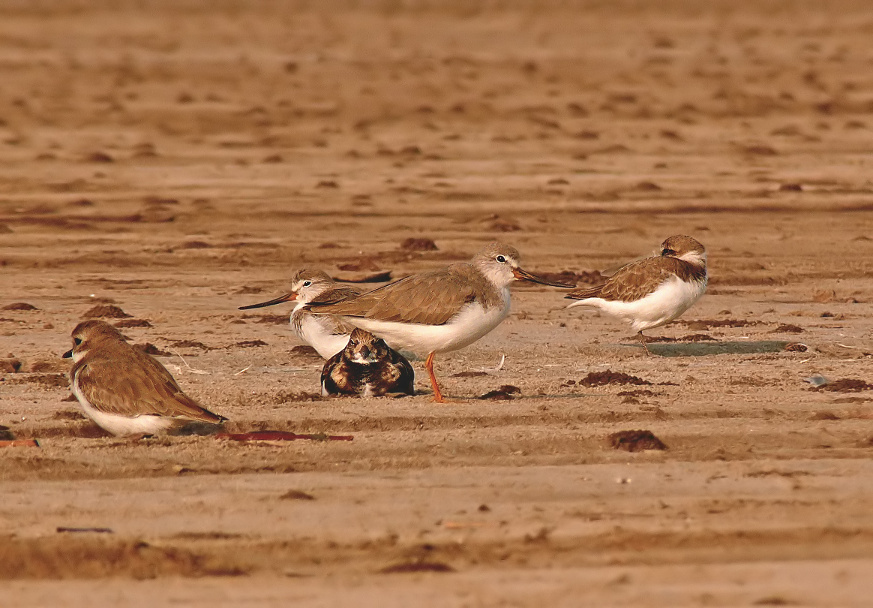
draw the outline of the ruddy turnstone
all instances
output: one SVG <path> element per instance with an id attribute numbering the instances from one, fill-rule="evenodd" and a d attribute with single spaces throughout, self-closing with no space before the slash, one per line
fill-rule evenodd
<path id="1" fill-rule="evenodd" d="M 662 243 L 659 255 L 632 262 L 622 267 L 603 284 L 594 287 L 575 290 L 567 294 L 565 298 L 579 300 L 567 307 L 590 306 L 630 322 L 634 331 L 638 332 L 641 342 L 648 352 L 642 331 L 663 325 L 677 318 L 698 300 L 706 290 L 707 283 L 706 252 L 704 246 L 690 236 L 676 235 L 668 238 Z"/>
<path id="2" fill-rule="evenodd" d="M 546 281 L 523 270 L 518 266 L 519 252 L 511 246 L 494 242 L 485 246 L 470 262 L 456 263 L 441 269 L 411 275 L 369 292 L 333 303 L 313 302 L 304 307 L 316 315 L 334 315 L 383 339 L 394 349 L 422 354 L 427 353 L 426 366 L 434 392 L 435 402 L 444 401 L 433 370 L 435 354 L 457 350 L 474 342 L 491 331 L 510 313 L 509 284 L 516 280 L 525 280 L 547 285 L 567 288 L 571 286 Z"/>
<path id="3" fill-rule="evenodd" d="M 397 393 L 414 394 L 414 371 L 408 361 L 395 351 L 389 348 L 383 340 L 364 330 L 355 328 L 350 335 L 348 342 L 344 349 L 329 359 L 324 365 L 321 376 L 323 396 L 338 395 L 382 396 L 388 393 Z"/>
<path id="4" fill-rule="evenodd" d="M 114 435 L 151 435 L 180 429 L 185 426 L 205 423 L 216 426 L 227 419 L 205 409 L 185 394 L 168 371 L 156 359 L 130 346 L 116 328 L 103 321 L 90 320 L 78 324 L 72 332 L 73 348 L 64 354 L 64 358 L 72 358 L 74 363 L 69 373 L 71 388 L 87 415 L 98 425 Z"/>
<path id="5" fill-rule="evenodd" d="M 353 287 L 339 284 L 321 270 L 301 269 L 292 276 L 290 292 L 279 297 L 265 302 L 240 307 L 239 311 L 270 306 L 286 302 L 297 302 L 290 316 L 290 323 L 297 336 L 307 344 L 315 348 L 321 357 L 328 359 L 343 350 L 354 327 L 336 317 L 325 315 L 314 315 L 304 308 L 307 304 L 329 303 L 360 295 L 360 291 Z"/>

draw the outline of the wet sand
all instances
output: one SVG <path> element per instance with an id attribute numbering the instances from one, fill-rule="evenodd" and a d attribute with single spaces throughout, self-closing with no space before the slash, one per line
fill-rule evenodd
<path id="1" fill-rule="evenodd" d="M 873 204 L 869 157 L 873 102 L 868 50 L 873 17 L 864 3 L 580 3 L 471 7 L 465 2 L 389 3 L 181 3 L 165 1 L 142 7 L 104 2 L 8 5 L 0 10 L 0 186 L 0 422 L 16 438 L 37 438 L 41 447 L 0 447 L 0 568 L 5 600 L 16 605 L 267 605 L 612 606 L 755 605 L 867 606 L 873 586 L 872 390 Z M 449 404 L 434 405 L 422 362 L 415 362 L 418 395 L 409 398 L 319 399 L 320 359 L 303 350 L 286 321 L 291 306 L 237 311 L 287 291 L 292 271 L 307 265 L 349 280 L 388 270 L 394 278 L 468 258 L 492 238 L 515 245 L 532 273 L 575 272 L 581 285 L 653 250 L 670 234 L 690 234 L 707 245 L 711 280 L 707 294 L 677 322 L 651 331 L 648 357 L 627 325 L 591 311 L 568 310 L 558 289 L 515 285 L 511 317 L 475 345 L 436 359 Z M 68 333 L 97 305 L 133 341 L 152 345 L 189 395 L 228 419 L 234 433 L 266 429 L 354 436 L 352 441 L 237 442 L 210 437 L 110 438 L 83 417 L 66 384 Z M 632 452 L 612 447 L 610 434 L 649 429 L 668 449 Z M 433 240 L 435 251 L 403 245 L 410 238 Z M 832 381 L 817 391 L 806 379 L 817 374 Z M 508 399 L 479 399 L 507 385 Z"/>

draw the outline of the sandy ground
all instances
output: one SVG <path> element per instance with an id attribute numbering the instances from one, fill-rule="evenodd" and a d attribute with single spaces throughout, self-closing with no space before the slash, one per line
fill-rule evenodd
<path id="1" fill-rule="evenodd" d="M 139 605 L 578 606 L 783 605 L 868 606 L 873 584 L 873 411 L 873 316 L 873 189 L 870 150 L 873 104 L 873 14 L 865 2 L 564 2 L 473 6 L 467 2 L 107 2 L 5 3 L 0 8 L 0 401 L 0 423 L 18 438 L 38 438 L 41 447 L 0 447 L 0 573 L 3 605 Z M 511 317 L 478 343 L 436 361 L 450 404 L 434 406 L 421 363 L 416 363 L 418 396 L 402 399 L 318 399 L 319 360 L 301 350 L 287 323 L 288 306 L 241 312 L 236 308 L 282 294 L 294 269 L 313 265 L 347 280 L 386 270 L 395 277 L 465 259 L 494 237 L 518 246 L 530 271 L 594 273 L 651 253 L 665 236 L 692 234 L 709 248 L 711 289 L 680 321 L 654 331 L 648 357 L 622 322 L 577 309 L 567 311 L 558 289 L 517 286 Z M 115 319 L 134 343 L 153 345 L 187 392 L 230 420 L 231 431 L 266 429 L 352 435 L 354 440 L 244 444 L 205 436 L 128 440 L 108 437 L 81 416 L 64 376 L 70 329 L 93 307 L 111 303 L 130 317 Z M 611 447 L 610 433 L 641 429 L 652 431 L 669 449 L 628 452 Z M 586 385 L 584 377 L 607 369 L 651 384 Z M 433 239 L 436 252 L 403 249 L 407 238 Z M 518 388 L 510 400 L 478 399 L 505 384 Z M 804 380 L 817 373 L 833 381 L 820 391 Z"/>

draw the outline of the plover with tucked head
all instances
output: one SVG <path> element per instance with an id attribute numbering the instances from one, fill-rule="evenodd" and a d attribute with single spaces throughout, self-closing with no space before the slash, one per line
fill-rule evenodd
<path id="1" fill-rule="evenodd" d="M 344 349 L 329 359 L 324 365 L 321 376 L 323 396 L 340 395 L 380 396 L 390 393 L 414 394 L 414 372 L 412 367 L 404 357 L 388 347 L 383 340 L 364 330 L 355 328 L 350 335 L 348 342 Z"/>
<path id="2" fill-rule="evenodd" d="M 354 327 L 336 317 L 321 315 L 314 315 L 304 308 L 309 303 L 330 303 L 359 295 L 360 291 L 353 287 L 339 284 L 321 270 L 301 269 L 292 276 L 290 292 L 274 299 L 261 303 L 239 307 L 241 311 L 275 305 L 286 302 L 297 302 L 290 316 L 290 323 L 297 336 L 307 344 L 315 348 L 321 357 L 328 359 L 340 352 L 345 346 Z"/>
<path id="3" fill-rule="evenodd" d="M 516 280 L 525 280 L 558 287 L 571 287 L 534 276 L 519 267 L 519 253 L 514 247 L 494 242 L 487 245 L 469 262 L 457 263 L 441 269 L 411 275 L 369 292 L 334 303 L 311 303 L 305 307 L 317 315 L 334 315 L 383 339 L 394 349 L 428 355 L 425 364 L 434 392 L 435 402 L 443 402 L 443 397 L 433 371 L 433 362 L 436 354 L 460 349 L 483 337 L 503 321 L 510 312 L 509 284 Z"/>
<path id="4" fill-rule="evenodd" d="M 630 322 L 634 331 L 638 332 L 642 345 L 648 350 L 642 331 L 665 325 L 680 316 L 702 296 L 707 286 L 707 255 L 703 245 L 689 236 L 678 235 L 667 238 L 662 244 L 659 255 L 632 262 L 622 267 L 603 284 L 594 287 L 575 290 L 567 294 L 565 298 L 579 300 L 567 307 L 589 306 Z"/>
<path id="5" fill-rule="evenodd" d="M 73 348 L 62 356 L 75 360 L 69 374 L 72 390 L 86 413 L 96 424 L 114 435 L 150 435 L 177 430 L 198 423 L 218 425 L 227 419 L 205 409 L 184 393 L 170 373 L 155 359 L 129 345 L 117 329 L 104 321 L 90 320 L 78 324 L 72 332 Z"/>

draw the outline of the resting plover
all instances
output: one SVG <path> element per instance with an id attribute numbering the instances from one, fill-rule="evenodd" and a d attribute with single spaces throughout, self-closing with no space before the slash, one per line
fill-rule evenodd
<path id="1" fill-rule="evenodd" d="M 444 401 L 433 370 L 434 354 L 457 350 L 470 344 L 492 331 L 510 312 L 509 284 L 516 280 L 526 280 L 547 285 L 566 288 L 571 286 L 550 282 L 522 270 L 518 265 L 519 253 L 515 248 L 494 241 L 484 247 L 470 262 L 456 263 L 442 269 L 414 274 L 369 292 L 334 303 L 311 303 L 305 307 L 317 315 L 334 315 L 383 339 L 394 349 L 427 355 L 425 366 L 428 371 L 436 402 Z"/>
<path id="2" fill-rule="evenodd" d="M 408 361 L 395 351 L 389 348 L 383 340 L 364 330 L 355 328 L 352 332 L 345 348 L 327 361 L 324 366 L 321 374 L 323 396 L 343 394 L 348 395 L 380 396 L 390 393 L 414 394 L 414 371 Z"/>
<path id="3" fill-rule="evenodd" d="M 660 255 L 647 258 L 624 265 L 602 285 L 575 290 L 569 293 L 565 298 L 579 300 L 567 307 L 590 306 L 630 322 L 634 331 L 638 332 L 643 347 L 648 351 L 642 331 L 666 324 L 679 317 L 704 294 L 707 284 L 707 256 L 704 246 L 694 239 L 685 235 L 670 236 L 661 244 Z"/>
<path id="4" fill-rule="evenodd" d="M 71 388 L 87 415 L 98 425 L 114 435 L 150 435 L 177 430 L 196 423 L 220 424 L 227 419 L 205 409 L 184 393 L 172 376 L 158 361 L 128 344 L 116 328 L 103 321 L 89 320 L 78 324 L 72 332 L 73 348 L 64 354 L 64 358 L 72 358 L 74 363 L 69 373 Z"/>

